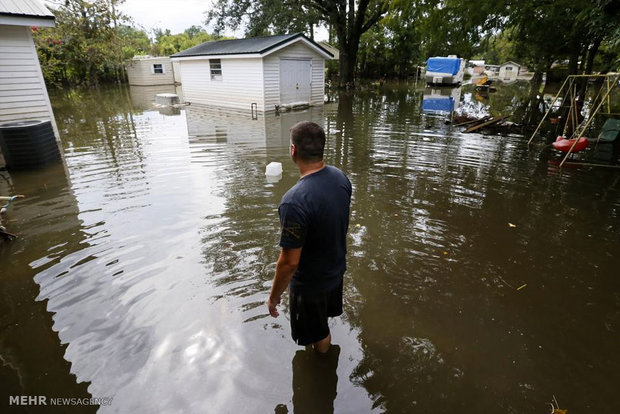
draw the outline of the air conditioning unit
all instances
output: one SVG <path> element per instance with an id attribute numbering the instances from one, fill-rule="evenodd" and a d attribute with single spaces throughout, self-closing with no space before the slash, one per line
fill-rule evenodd
<path id="1" fill-rule="evenodd" d="M 4 156 L 7 169 L 25 169 L 41 167 L 61 159 L 58 144 L 50 121 L 34 120 L 29 120 L 25 121 L 19 121 L 0 124 L 0 148 Z"/>

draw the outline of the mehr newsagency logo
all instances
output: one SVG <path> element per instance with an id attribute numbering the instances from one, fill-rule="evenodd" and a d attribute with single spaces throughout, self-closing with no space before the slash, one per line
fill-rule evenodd
<path id="1" fill-rule="evenodd" d="M 9 396 L 9 400 L 8 402 L 10 406 L 77 406 L 108 406 L 112 404 L 113 397 L 97 397 L 85 398 L 63 397 L 55 397 L 53 398 L 45 396 L 25 395 L 18 395 L 14 396 Z"/>

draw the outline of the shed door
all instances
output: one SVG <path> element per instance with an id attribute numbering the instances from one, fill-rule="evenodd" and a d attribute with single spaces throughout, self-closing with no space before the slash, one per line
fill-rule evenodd
<path id="1" fill-rule="evenodd" d="M 309 103 L 311 95 L 311 59 L 288 59 L 282 58 L 280 61 L 280 104 L 287 104 L 299 102 L 304 102 Z"/>

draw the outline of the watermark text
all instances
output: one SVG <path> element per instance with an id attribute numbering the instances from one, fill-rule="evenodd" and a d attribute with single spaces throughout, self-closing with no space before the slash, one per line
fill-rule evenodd
<path id="1" fill-rule="evenodd" d="M 113 397 L 96 397 L 86 398 L 64 397 L 50 397 L 38 395 L 17 395 L 15 396 L 9 396 L 9 405 L 16 406 L 83 406 L 108 406 L 112 405 Z"/>

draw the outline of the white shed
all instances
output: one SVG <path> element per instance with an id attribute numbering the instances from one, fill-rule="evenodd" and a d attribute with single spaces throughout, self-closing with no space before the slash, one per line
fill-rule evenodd
<path id="1" fill-rule="evenodd" d="M 35 119 L 40 120 L 50 120 L 57 140 L 59 136 L 31 32 L 33 26 L 44 27 L 54 27 L 54 15 L 38 0 L 24 0 L 14 1 L 0 0 L 0 123 Z"/>
<path id="2" fill-rule="evenodd" d="M 278 106 L 299 104 L 322 105 L 324 100 L 325 70 L 325 59 L 332 59 L 332 54 L 302 34 L 297 34 L 207 42 L 171 56 L 173 62 L 178 61 L 180 66 L 183 94 L 186 101 L 193 104 L 222 107 L 238 110 L 249 113 L 253 110 L 260 112 L 274 111 Z"/>
<path id="3" fill-rule="evenodd" d="M 167 85 L 172 85 L 176 83 L 180 83 L 180 76 L 176 72 L 170 57 L 136 56 L 125 64 L 129 85 L 144 86 Z"/>
<path id="4" fill-rule="evenodd" d="M 500 65 L 499 74 L 499 79 L 513 79 L 518 76 L 519 72 L 520 65 L 512 61 L 508 61 Z"/>

